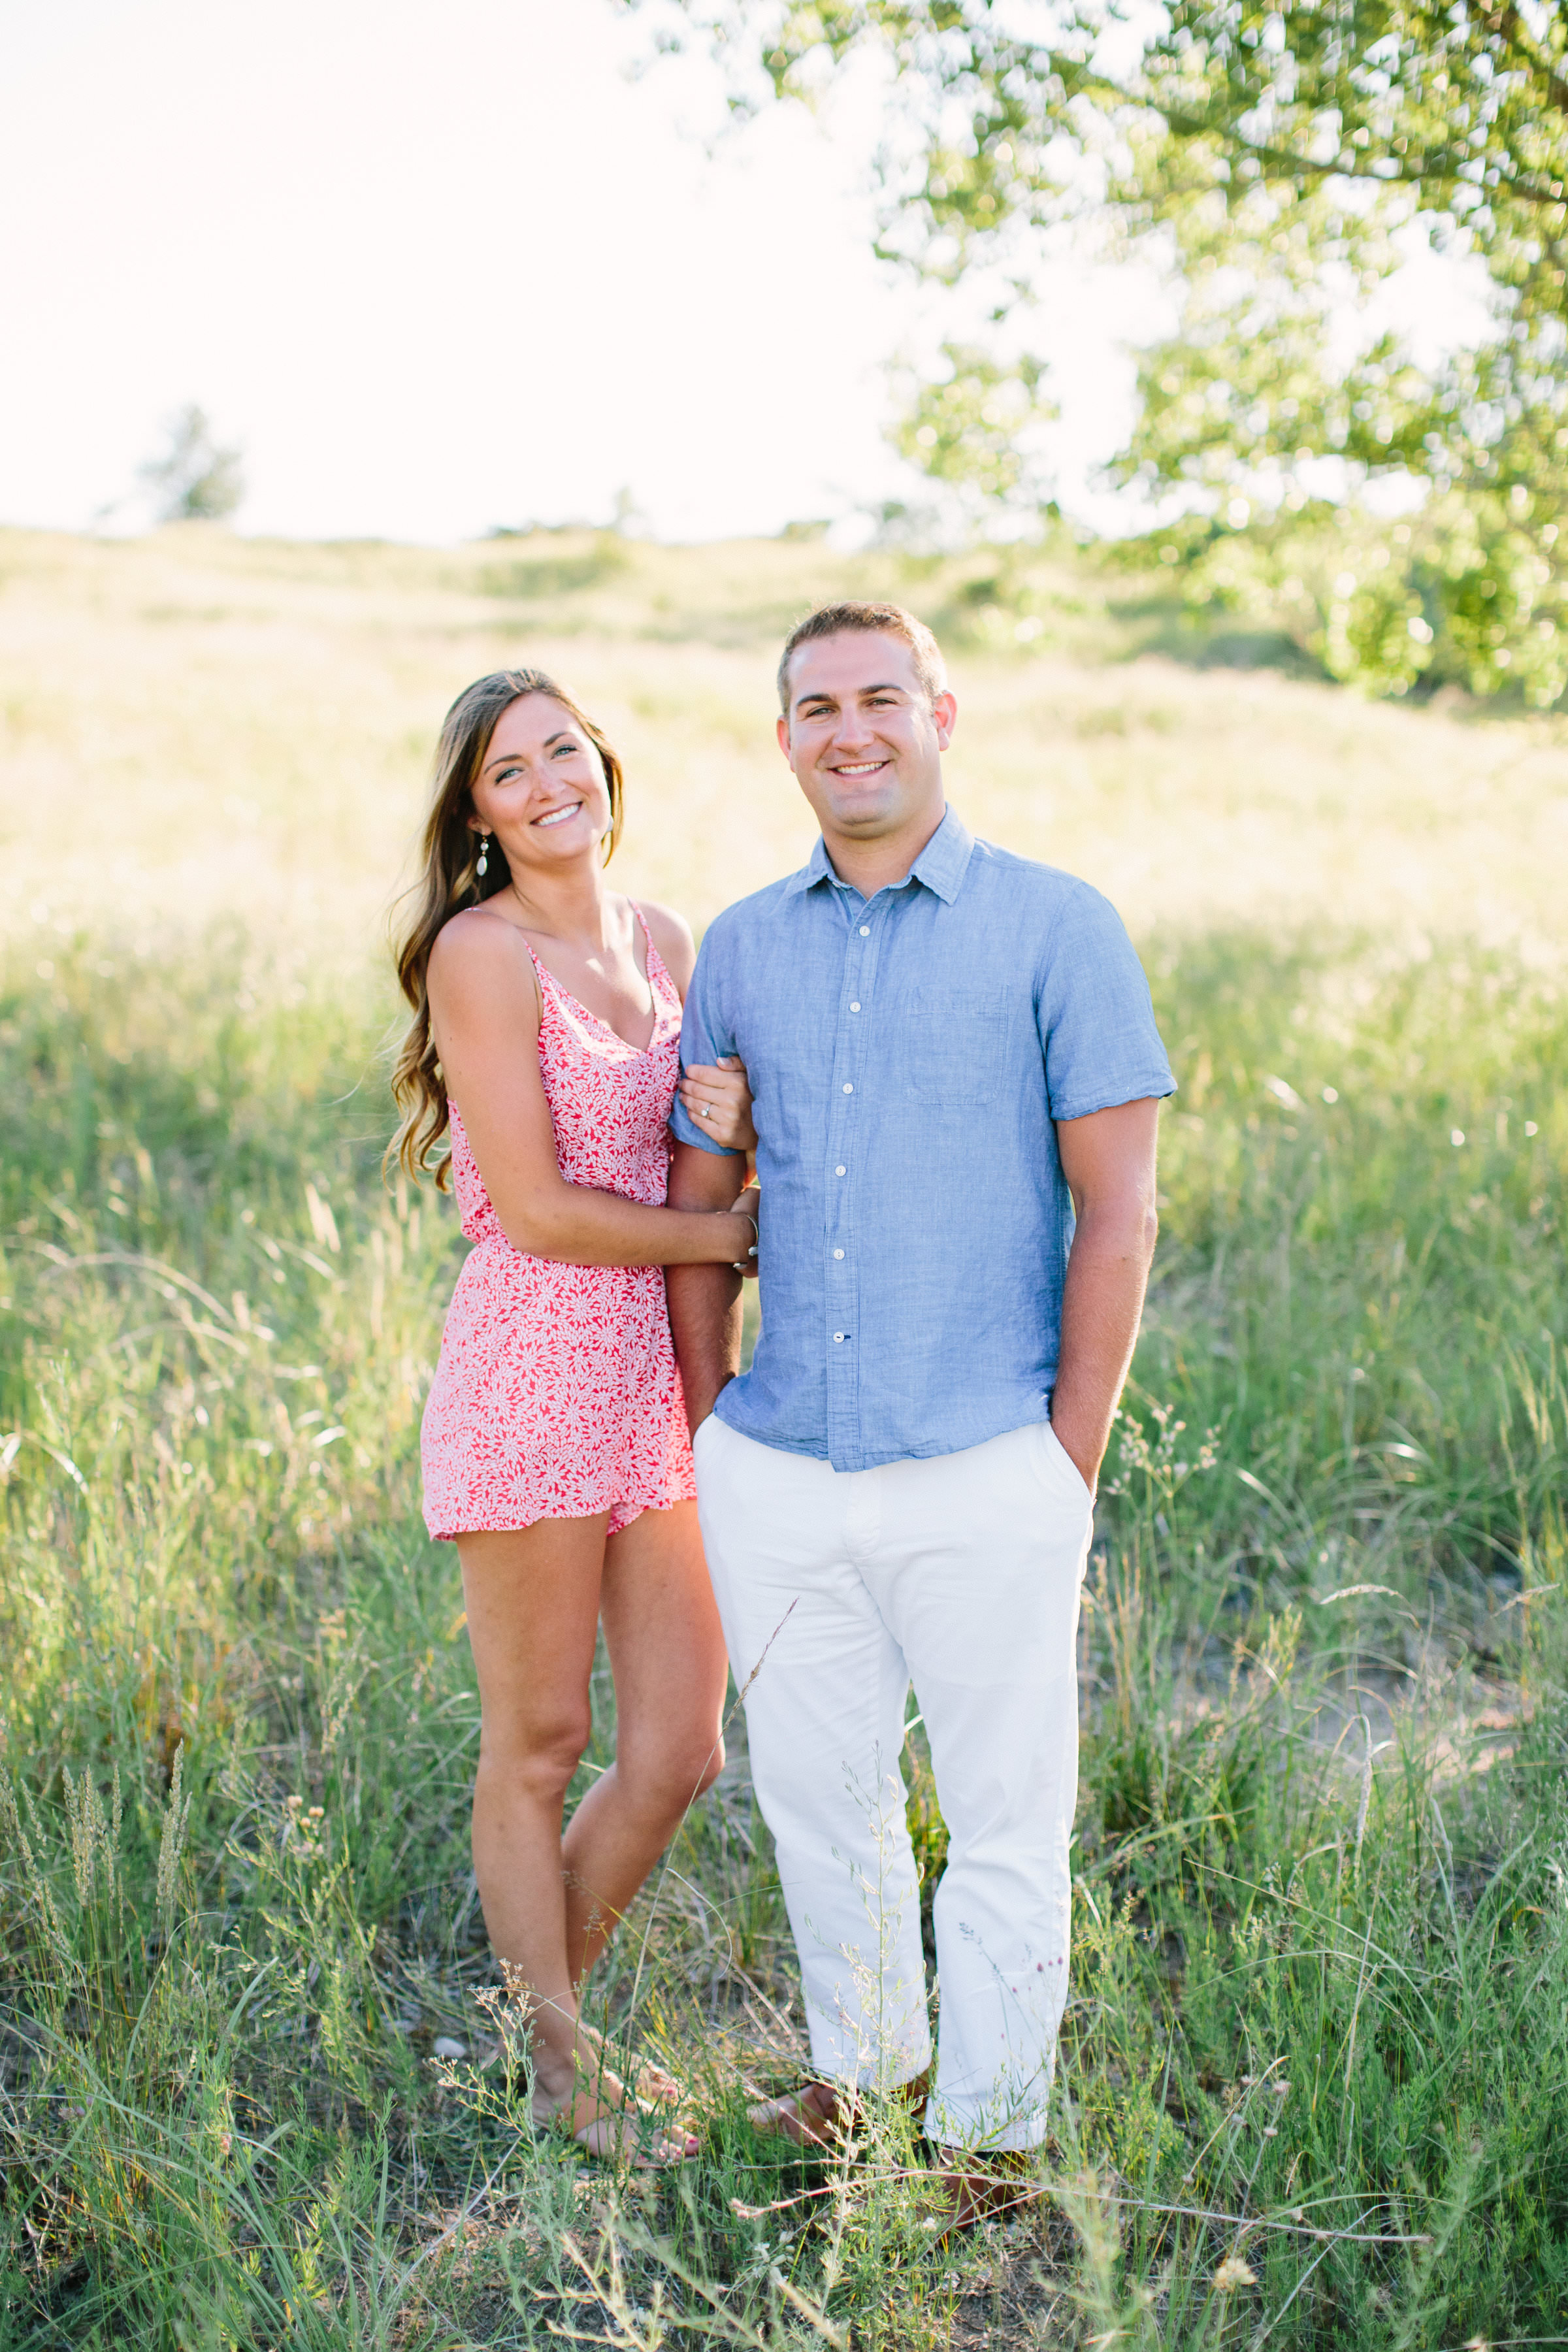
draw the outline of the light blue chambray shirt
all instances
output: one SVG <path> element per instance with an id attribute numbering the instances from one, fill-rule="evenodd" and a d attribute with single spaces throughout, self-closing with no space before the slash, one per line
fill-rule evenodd
<path id="1" fill-rule="evenodd" d="M 1053 1122 L 1175 1090 L 1141 966 L 1115 909 L 1085 882 L 973 838 L 951 810 L 904 879 L 867 899 L 838 878 L 820 838 L 805 868 L 723 911 L 705 934 L 685 1006 L 681 1055 L 687 1066 L 738 1054 L 751 1077 L 761 1191 L 761 1333 L 751 1370 L 721 1391 L 716 1412 L 728 1426 L 765 1444 L 852 1470 L 958 1451 L 1048 1416 L 1073 1218 Z M 671 1125 L 681 1141 L 718 1150 L 678 1102 Z"/>

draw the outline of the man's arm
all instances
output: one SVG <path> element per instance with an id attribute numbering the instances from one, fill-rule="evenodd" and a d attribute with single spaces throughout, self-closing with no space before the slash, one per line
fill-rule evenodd
<path id="1" fill-rule="evenodd" d="M 1051 1410 L 1052 1429 L 1093 1491 L 1137 1335 L 1156 1237 L 1155 1178 L 1158 1101 L 1145 1098 L 1057 1124 L 1061 1165 L 1071 1192 L 1077 1221 L 1064 1288 L 1058 1367 Z M 681 1280 L 730 1279 L 712 1267 L 679 1269 Z M 667 1275 L 673 1292 L 677 1269 Z"/>
<path id="2" fill-rule="evenodd" d="M 668 1302 L 689 1428 L 693 1433 L 711 1411 L 720 1391 L 739 1373 L 742 1338 L 741 1276 L 725 1265 L 710 1265 L 673 1266 L 667 1271 Z M 682 1142 L 675 1143 L 668 1195 L 668 1206 L 687 1210 L 729 1209 L 745 1185 L 747 1162 L 743 1154 L 716 1154 Z"/>

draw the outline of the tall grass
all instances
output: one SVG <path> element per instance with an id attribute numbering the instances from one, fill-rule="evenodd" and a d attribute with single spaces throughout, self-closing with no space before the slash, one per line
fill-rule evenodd
<path id="1" fill-rule="evenodd" d="M 1477 952 L 1397 962 L 1367 949 L 1218 936 L 1151 953 L 1183 1091 L 1166 1121 L 1160 1271 L 1101 1510 L 1085 1618 L 1074 1986 L 1041 2196 L 965 2242 L 944 2243 L 907 2120 L 872 2106 L 841 2160 L 808 2164 L 748 2129 L 745 2086 L 788 2081 L 805 2051 L 793 1958 L 742 1750 L 689 1819 L 592 1990 L 600 2025 L 682 2074 L 705 2137 L 698 2162 L 658 2180 L 616 2179 L 527 2128 L 527 2048 L 492 1981 L 466 1843 L 478 1717 L 453 1554 L 426 1541 L 417 1514 L 416 1420 L 460 1246 L 449 1204 L 379 1181 L 384 998 L 348 985 L 293 1002 L 238 938 L 175 970 L 79 941 L 0 998 L 0 1069 L 9 1119 L 0 1199 L 0 1443 L 7 1549 L 0 1706 L 0 2344 L 176 2347 L 999 2342 L 1429 2347 L 1568 2336 L 1568 1633 L 1562 1233 L 1568 1012 L 1549 983 Z M 916 1845 L 934 1874 L 945 1837 L 918 1736 L 909 1762 Z M 605 1675 L 584 1785 L 614 1741 Z"/>

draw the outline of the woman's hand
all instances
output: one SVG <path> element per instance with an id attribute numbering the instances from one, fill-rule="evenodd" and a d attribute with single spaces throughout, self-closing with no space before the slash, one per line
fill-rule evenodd
<path id="1" fill-rule="evenodd" d="M 758 1139 L 752 1119 L 752 1098 L 745 1069 L 738 1057 L 730 1055 L 712 1066 L 694 1066 L 683 1073 L 679 1087 L 679 1097 L 689 1116 L 700 1123 L 705 1135 L 723 1149 L 749 1152 L 754 1150 Z"/>

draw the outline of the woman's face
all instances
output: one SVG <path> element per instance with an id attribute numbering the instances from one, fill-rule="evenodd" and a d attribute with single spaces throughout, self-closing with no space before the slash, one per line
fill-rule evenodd
<path id="1" fill-rule="evenodd" d="M 512 701 L 499 719 L 472 792 L 475 830 L 495 834 L 516 877 L 525 870 L 556 870 L 594 854 L 611 820 L 609 793 L 600 755 L 572 715 L 551 697 L 530 693 Z"/>

